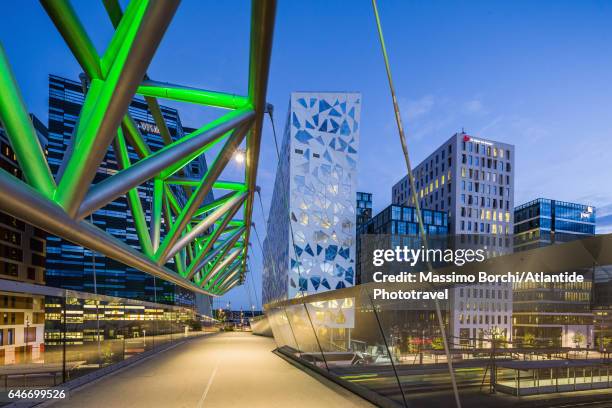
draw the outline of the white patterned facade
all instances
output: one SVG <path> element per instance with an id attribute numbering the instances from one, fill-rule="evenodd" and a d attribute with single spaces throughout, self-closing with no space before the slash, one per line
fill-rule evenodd
<path id="1" fill-rule="evenodd" d="M 361 97 L 360 93 L 296 92 L 291 94 L 289 110 L 276 177 L 264 248 L 263 303 L 355 285 L 355 213 L 356 175 Z"/>

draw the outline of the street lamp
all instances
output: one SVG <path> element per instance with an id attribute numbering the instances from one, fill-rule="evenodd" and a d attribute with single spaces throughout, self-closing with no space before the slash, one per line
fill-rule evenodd
<path id="1" fill-rule="evenodd" d="M 29 328 L 30 324 L 29 315 L 26 315 L 25 321 L 26 325 L 25 338 L 25 354 L 26 362 L 28 359 L 28 352 L 29 332 Z"/>
<path id="2" fill-rule="evenodd" d="M 495 393 L 496 373 L 496 345 L 498 337 L 500 337 L 502 333 L 502 329 L 497 326 L 493 326 L 483 331 L 486 336 L 490 336 L 491 340 L 490 371 L 491 369 L 490 382 L 490 393 Z"/>
<path id="3" fill-rule="evenodd" d="M 245 153 L 246 153 L 244 149 L 240 148 L 237 148 L 234 153 L 234 160 L 239 164 L 245 163 L 244 162 L 246 157 Z"/>

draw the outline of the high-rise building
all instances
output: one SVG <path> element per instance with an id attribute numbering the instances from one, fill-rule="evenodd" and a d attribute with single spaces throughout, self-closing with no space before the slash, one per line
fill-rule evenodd
<path id="1" fill-rule="evenodd" d="M 416 193 L 421 209 L 446 211 L 449 219 L 449 233 L 456 235 L 480 235 L 489 255 L 496 255 L 507 251 L 509 237 L 513 231 L 514 185 L 514 146 L 507 143 L 471 136 L 463 131 L 453 135 L 413 169 Z M 485 284 L 453 289 L 450 293 L 451 303 L 450 335 L 464 343 L 487 347 L 492 343 L 483 340 L 493 336 L 511 339 L 512 298 L 511 285 L 494 285 Z M 405 205 L 414 205 L 410 183 L 407 175 L 392 187 L 392 199 L 394 204 Z M 489 298 L 501 294 L 502 298 Z"/>
<path id="2" fill-rule="evenodd" d="M 277 170 L 264 248 L 263 303 L 354 285 L 355 281 L 355 220 L 356 174 L 361 98 L 360 93 L 295 92 L 291 94 L 288 117 Z"/>
<path id="3" fill-rule="evenodd" d="M 26 294 L 17 294 L 9 292 L 0 292 L 0 365 L 31 361 L 37 358 L 44 349 L 44 297 Z M 0 211 L 0 279 L 45 285 L 45 232 Z M 17 158 L 2 127 L 0 127 L 0 168 L 18 178 L 23 178 Z M 31 119 L 42 149 L 46 149 L 47 139 L 47 128 L 32 114 Z"/>
<path id="4" fill-rule="evenodd" d="M 573 203 L 543 198 L 538 198 L 514 208 L 514 237 L 515 249 L 522 250 L 535 248 L 555 243 L 560 243 L 582 238 L 595 234 L 596 214 L 595 207 L 585 204 Z"/>
<path id="5" fill-rule="evenodd" d="M 51 286 L 126 298 L 189 306 L 194 305 L 194 294 L 169 282 L 161 280 L 104 256 L 51 235 L 47 242 L 47 284 Z M 56 178 L 61 171 L 63 160 L 70 148 L 72 135 L 84 102 L 87 84 L 85 80 L 78 82 L 50 74 L 49 81 L 49 127 L 48 160 L 52 173 Z M 139 247 L 134 222 L 125 197 L 121 197 L 94 213 L 91 217 L 93 224 L 134 247 Z M 144 99 L 135 98 L 129 108 L 129 112 L 150 148 L 155 152 L 164 146 L 163 140 Z M 161 111 L 173 139 L 180 138 L 191 130 L 183 127 L 177 109 L 161 106 Z M 117 172 L 117 164 L 113 151 L 109 149 L 95 176 L 94 184 Z M 152 183 L 147 183 L 138 188 L 145 212 L 145 218 L 149 223 L 152 207 Z M 185 168 L 185 175 L 197 177 L 205 174 L 207 168 L 205 158 L 201 156 Z M 186 199 L 178 187 L 176 191 L 177 198 L 183 205 Z M 129 151 L 131 160 L 135 161 L 138 157 L 130 146 Z"/>
<path id="6" fill-rule="evenodd" d="M 578 345 L 582 347 L 593 344 L 594 338 L 594 317 L 591 307 L 596 305 L 591 301 L 593 293 L 602 292 L 593 286 L 593 270 L 576 270 L 585 277 L 582 283 L 518 283 L 514 285 L 513 329 L 515 340 L 520 343 L 572 347 Z M 514 245 L 515 251 L 521 251 L 584 238 L 595 234 L 595 208 L 589 205 L 573 203 L 542 198 L 538 198 L 514 208 Z M 597 274 L 606 270 L 595 270 L 595 282 L 598 278 Z"/>
<path id="7" fill-rule="evenodd" d="M 356 207 L 356 223 L 357 227 L 358 227 L 368 221 L 372 218 L 372 194 L 364 192 L 357 192 Z"/>
<path id="8" fill-rule="evenodd" d="M 452 234 L 470 234 L 511 235 L 513 230 L 514 186 L 514 146 L 506 143 L 469 136 L 464 131 L 454 135 L 414 168 L 415 185 L 421 208 L 445 211 L 449 213 L 450 230 Z M 393 204 L 411 205 L 411 190 L 407 175 L 392 187 Z"/>

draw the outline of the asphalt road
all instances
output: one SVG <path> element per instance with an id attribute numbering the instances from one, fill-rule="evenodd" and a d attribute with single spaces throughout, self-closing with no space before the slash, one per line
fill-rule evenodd
<path id="1" fill-rule="evenodd" d="M 141 408 L 259 407 L 331 407 L 373 407 L 369 403 L 338 386 L 327 382 L 321 382 L 291 365 L 271 352 L 275 347 L 273 340 L 248 333 L 230 332 L 192 340 L 117 373 L 108 376 L 71 394 L 67 400 L 56 403 L 52 407 L 97 408 Z"/>

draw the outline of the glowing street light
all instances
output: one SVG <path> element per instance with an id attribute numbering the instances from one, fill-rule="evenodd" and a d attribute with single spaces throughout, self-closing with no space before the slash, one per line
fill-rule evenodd
<path id="1" fill-rule="evenodd" d="M 245 156 L 245 151 L 242 149 L 236 149 L 236 151 L 234 153 L 234 160 L 239 164 L 245 163 L 244 162 L 246 157 Z"/>

